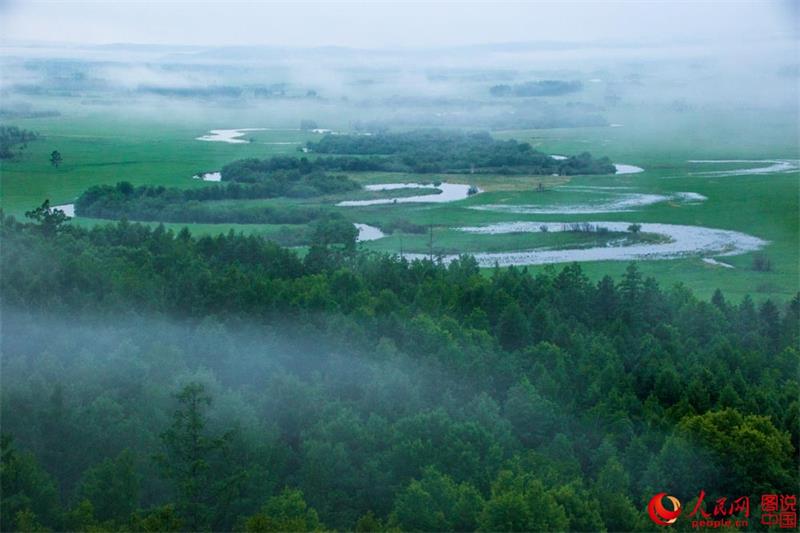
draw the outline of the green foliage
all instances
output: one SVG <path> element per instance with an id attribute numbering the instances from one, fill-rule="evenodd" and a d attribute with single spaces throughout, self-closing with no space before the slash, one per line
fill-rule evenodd
<path id="1" fill-rule="evenodd" d="M 28 533 L 46 533 L 53 530 L 41 524 L 38 520 L 35 514 L 31 510 L 26 508 L 26 509 L 17 512 L 14 516 L 15 530 Z"/>
<path id="2" fill-rule="evenodd" d="M 356 241 L 358 231 L 352 223 L 340 216 L 334 216 L 332 215 L 318 221 L 315 225 L 312 237 L 312 245 L 327 247 L 333 244 L 339 244 L 343 246 L 346 251 L 351 252 L 355 251 Z"/>
<path id="3" fill-rule="evenodd" d="M 598 500 L 588 491 L 580 487 L 578 483 L 574 482 L 567 485 L 562 485 L 551 492 L 555 500 L 565 511 L 569 524 L 565 529 L 570 531 L 587 532 L 601 532 L 606 530 Z"/>
<path id="4" fill-rule="evenodd" d="M 92 504 L 87 500 L 81 500 L 74 506 L 68 510 L 65 514 L 64 520 L 65 530 L 70 531 L 100 531 L 102 530 L 95 516 Z"/>
<path id="5" fill-rule="evenodd" d="M 179 517 L 174 506 L 170 504 L 149 511 L 144 513 L 138 513 L 133 516 L 131 522 L 131 531 L 153 533 L 166 532 L 175 532 L 183 530 L 183 523 Z"/>
<path id="6" fill-rule="evenodd" d="M 368 511 L 366 514 L 359 518 L 355 525 L 354 530 L 357 533 L 373 533 L 383 531 L 384 527 L 381 520 L 376 517 L 375 516 L 372 511 Z"/>
<path id="7" fill-rule="evenodd" d="M 650 463 L 644 475 L 644 484 L 650 492 L 667 491 L 671 493 L 699 494 L 700 490 L 705 490 L 705 487 L 718 486 L 719 482 L 719 473 L 712 456 L 706 448 L 694 445 L 683 436 L 671 435 L 665 441 L 659 452 Z"/>
<path id="8" fill-rule="evenodd" d="M 632 531 L 638 529 L 638 524 L 642 521 L 643 517 L 628 495 L 630 491 L 630 480 L 627 472 L 616 458 L 610 457 L 599 473 L 595 484 L 594 491 L 600 506 L 600 513 L 606 528 L 610 531 Z"/>
<path id="9" fill-rule="evenodd" d="M 233 484 L 236 480 L 227 470 L 225 463 L 225 454 L 229 445 L 230 433 L 219 437 L 208 437 L 205 431 L 206 422 L 205 411 L 211 402 L 211 397 L 207 394 L 203 385 L 198 383 L 189 383 L 175 396 L 180 405 L 173 415 L 173 423 L 161 436 L 165 452 L 156 458 L 165 478 L 172 482 L 176 496 L 177 510 L 184 524 L 191 530 L 202 530 L 211 527 L 215 506 L 224 505 L 225 499 L 220 498 L 221 492 L 235 490 Z"/>
<path id="10" fill-rule="evenodd" d="M 39 207 L 25 213 L 26 217 L 37 222 L 40 230 L 45 237 L 52 237 L 61 229 L 69 217 L 61 210 L 51 208 L 49 200 L 45 200 Z"/>
<path id="11" fill-rule="evenodd" d="M 501 345 L 508 350 L 513 350 L 521 348 L 528 344 L 530 337 L 528 322 L 519 305 L 515 302 L 512 302 L 504 308 L 499 318 L 498 325 L 498 335 Z"/>
<path id="12" fill-rule="evenodd" d="M 790 467 L 796 455 L 787 433 L 776 428 L 768 416 L 744 415 L 737 410 L 731 408 L 688 417 L 681 421 L 680 428 L 692 444 L 709 450 L 715 460 L 714 465 L 721 471 L 719 482 L 726 493 L 760 494 L 764 493 L 791 492 L 795 483 Z"/>
<path id="13" fill-rule="evenodd" d="M 541 396 L 533 385 L 529 382 L 526 377 L 520 383 L 510 388 L 504 408 L 504 415 L 511 423 L 517 435 L 525 447 L 537 447 L 543 444 L 556 432 L 558 420 L 557 409 L 553 403 Z"/>
<path id="14" fill-rule="evenodd" d="M 49 160 L 52 166 L 57 168 L 58 167 L 59 167 L 63 159 L 62 156 L 59 151 L 55 150 L 51 152 Z"/>
<path id="15" fill-rule="evenodd" d="M 302 197 L 345 192 L 359 189 L 360 185 L 346 176 L 326 174 L 325 171 L 330 169 L 339 170 L 335 165 L 328 165 L 323 161 L 304 158 L 275 157 L 268 159 L 250 159 L 238 160 L 223 167 L 221 171 L 222 181 L 252 184 L 249 188 L 227 187 L 229 191 L 238 191 L 244 195 L 257 193 L 262 197 L 276 197 L 281 196 Z"/>
<path id="16" fill-rule="evenodd" d="M 226 204 L 223 200 L 249 200 L 282 196 L 289 193 L 263 184 L 243 185 L 235 183 L 192 189 L 184 189 L 146 186 L 134 187 L 128 182 L 121 182 L 114 186 L 104 185 L 91 187 L 79 197 L 75 204 L 76 215 L 86 217 L 168 222 L 246 223 L 294 224 L 305 223 L 318 217 L 323 212 L 320 208 L 283 207 L 256 205 Z M 357 189 L 359 185 L 342 177 L 332 177 L 336 181 L 345 180 L 346 186 L 343 190 Z M 311 197 L 322 193 L 316 189 L 304 182 L 299 182 L 296 186 L 310 190 Z M 327 182 L 325 177 L 317 177 L 311 183 L 316 185 Z"/>
<path id="17" fill-rule="evenodd" d="M 546 490 L 542 482 L 530 474 L 524 473 L 515 474 L 507 470 L 502 470 L 492 487 L 491 496 L 487 501 L 479 519 L 481 531 L 563 531 L 567 529 L 569 522 L 565 509 L 561 506 L 551 492 Z"/>
<path id="18" fill-rule="evenodd" d="M 140 479 L 136 469 L 135 458 L 132 452 L 126 449 L 117 457 L 113 459 L 108 458 L 90 468 L 84 473 L 76 490 L 77 498 L 83 501 L 91 502 L 95 515 L 100 522 L 113 521 L 117 523 L 125 523 L 139 508 Z"/>
<path id="19" fill-rule="evenodd" d="M 269 499 L 263 507 L 260 512 L 246 519 L 243 529 L 249 533 L 288 532 L 299 532 L 320 531 L 325 528 L 320 522 L 316 511 L 308 506 L 304 499 L 301 491 L 287 488 L 280 494 Z"/>
<path id="20" fill-rule="evenodd" d="M 11 437 L 4 434 L 2 438 L 2 463 L 0 463 L 0 480 L 2 491 L 2 498 L 0 498 L 0 528 L 4 531 L 43 531 L 47 529 L 42 523 L 57 527 L 60 521 L 59 497 L 55 485 L 50 477 L 40 466 L 33 455 L 27 452 L 19 452 L 13 446 Z"/>
<path id="21" fill-rule="evenodd" d="M 479 492 L 472 486 L 466 483 L 458 485 L 448 476 L 441 474 L 433 468 L 427 468 L 420 480 L 412 480 L 407 487 L 396 496 L 389 524 L 405 531 L 465 531 L 474 530 L 477 524 L 477 516 L 483 504 L 483 500 Z"/>

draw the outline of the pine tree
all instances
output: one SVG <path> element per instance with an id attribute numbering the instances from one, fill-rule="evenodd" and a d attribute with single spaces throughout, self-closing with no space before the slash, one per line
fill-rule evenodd
<path id="1" fill-rule="evenodd" d="M 513 301 L 504 308 L 500 315 L 498 323 L 498 337 L 503 348 L 510 351 L 522 348 L 527 342 L 529 338 L 529 330 L 528 323 L 521 309 L 517 303 Z"/>
<path id="2" fill-rule="evenodd" d="M 50 477 L 38 463 L 32 454 L 18 452 L 14 447 L 10 436 L 2 435 L 1 439 L 2 459 L 0 466 L 0 523 L 0 531 L 26 531 L 43 530 L 48 525 L 55 527 L 60 519 L 59 497 L 55 484 Z"/>
<path id="3" fill-rule="evenodd" d="M 760 329 L 768 347 L 771 353 L 777 352 L 779 348 L 782 334 L 782 327 L 780 315 L 776 305 L 772 301 L 768 299 L 761 306 L 759 310 L 759 315 Z"/>
<path id="4" fill-rule="evenodd" d="M 231 489 L 230 485 L 236 480 L 223 463 L 232 433 L 227 433 L 220 437 L 211 437 L 206 434 L 206 410 L 211 403 L 211 396 L 207 394 L 203 385 L 198 383 L 189 383 L 176 396 L 180 406 L 173 416 L 173 423 L 161 436 L 164 452 L 155 458 L 162 471 L 162 475 L 172 482 L 177 500 L 177 511 L 187 529 L 194 531 L 205 530 L 211 527 L 214 516 L 214 504 L 228 500 L 223 493 Z"/>
<path id="5" fill-rule="evenodd" d="M 40 206 L 25 213 L 26 217 L 39 223 L 40 229 L 45 237 L 52 237 L 61 229 L 63 225 L 69 218 L 62 210 L 51 208 L 49 199 L 46 199 Z"/>

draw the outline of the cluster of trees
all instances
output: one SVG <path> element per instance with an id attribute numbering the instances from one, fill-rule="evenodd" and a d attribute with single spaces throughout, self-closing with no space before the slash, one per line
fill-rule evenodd
<path id="1" fill-rule="evenodd" d="M 544 81 L 528 82 L 514 85 L 502 84 L 490 87 L 490 94 L 495 97 L 527 97 L 550 96 L 558 96 L 577 92 L 583 89 L 583 84 L 579 81 L 551 80 L 542 80 Z"/>
<path id="2" fill-rule="evenodd" d="M 367 161 L 378 167 L 369 170 L 399 171 L 423 173 L 462 173 L 467 172 L 529 174 L 541 175 L 558 174 L 564 175 L 585 174 L 615 174 L 615 167 L 607 157 L 595 159 L 588 152 L 562 160 L 555 160 L 548 155 L 533 149 L 530 144 L 512 140 L 502 141 L 494 139 L 487 132 L 471 133 L 437 130 L 419 130 L 409 132 L 368 135 L 325 135 L 319 141 L 307 143 L 307 149 L 318 154 L 328 154 L 368 156 Z"/>
<path id="3" fill-rule="evenodd" d="M 16 126 L 0 126 L 0 159 L 9 159 L 15 156 L 14 148 L 19 146 L 19 150 L 24 149 L 28 142 L 38 139 L 38 134 L 35 132 L 19 128 Z"/>
<path id="4" fill-rule="evenodd" d="M 565 231 L 580 233 L 607 233 L 609 232 L 608 228 L 600 225 L 594 224 L 587 222 L 576 222 L 572 223 L 566 223 L 562 224 L 562 230 Z"/>
<path id="5" fill-rule="evenodd" d="M 543 530 L 620 531 L 652 528 L 645 507 L 655 492 L 668 491 L 691 509 L 701 489 L 711 498 L 795 492 L 800 422 L 797 379 L 800 295 L 787 304 L 728 302 L 719 291 L 710 301 L 699 300 L 683 287 L 662 288 L 631 264 L 622 278 L 590 282 L 577 264 L 533 274 L 518 268 L 496 269 L 486 277 L 469 256 L 447 265 L 358 252 L 342 241 L 336 221 L 319 228 L 316 243 L 303 258 L 268 241 L 234 234 L 200 238 L 125 222 L 85 229 L 66 225 L 43 208 L 30 224 L 3 217 L 0 287 L 3 326 L 1 530 L 220 530 L 276 531 L 349 530 Z M 751 523 L 759 523 L 757 506 L 751 506 Z"/>
<path id="6" fill-rule="evenodd" d="M 316 172 L 337 171 L 353 172 L 364 171 L 377 171 L 386 169 L 387 161 L 381 158 L 375 157 L 318 157 L 310 159 L 306 157 L 274 156 L 272 158 L 264 159 L 251 158 L 235 161 L 223 167 L 221 171 L 222 181 L 236 181 L 244 183 L 255 183 L 261 181 L 268 181 L 273 174 L 284 172 L 307 174 Z"/>
<path id="7" fill-rule="evenodd" d="M 357 161 L 350 165 L 344 164 L 340 161 L 322 160 L 310 160 L 304 157 L 275 156 L 268 159 L 253 158 L 238 160 L 224 166 L 221 171 L 222 181 L 256 184 L 274 191 L 274 196 L 308 196 L 346 192 L 360 188 L 359 184 L 346 176 L 326 174 L 326 170 L 376 170 L 372 168 L 359 169 Z"/>
<path id="8" fill-rule="evenodd" d="M 344 176 L 337 176 L 314 172 L 303 174 L 296 171 L 278 171 L 260 181 L 234 180 L 228 183 L 195 189 L 168 188 L 161 186 L 134 186 L 128 182 L 121 182 L 114 186 L 100 185 L 91 187 L 76 200 L 75 211 L 78 216 L 113 219 L 125 218 L 140 221 L 182 222 L 302 224 L 317 218 L 325 211 L 319 208 L 292 206 L 273 206 L 221 203 L 220 200 L 247 200 L 280 197 L 307 197 L 361 188 L 358 183 Z M 235 181 L 246 182 L 243 186 Z"/>
<path id="9" fill-rule="evenodd" d="M 136 90 L 141 93 L 150 94 L 166 97 L 181 98 L 216 99 L 220 98 L 237 99 L 248 97 L 263 98 L 287 98 L 291 99 L 304 98 L 318 98 L 319 96 L 315 89 L 304 89 L 297 87 L 291 87 L 288 83 L 280 82 L 266 85 L 259 84 L 255 85 L 221 85 L 202 87 L 178 87 L 158 85 L 139 85 Z"/>
<path id="10" fill-rule="evenodd" d="M 219 86 L 197 87 L 173 87 L 154 85 L 139 85 L 136 90 L 137 92 L 167 97 L 180 98 L 202 98 L 206 99 L 227 98 L 236 99 L 242 97 L 243 91 L 242 87 L 221 85 Z"/>

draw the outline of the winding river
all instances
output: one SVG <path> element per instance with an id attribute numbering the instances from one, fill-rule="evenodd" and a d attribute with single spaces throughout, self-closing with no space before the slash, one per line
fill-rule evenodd
<path id="1" fill-rule="evenodd" d="M 625 246 L 602 246 L 578 249 L 553 250 L 544 248 L 519 251 L 472 254 L 480 266 L 490 267 L 496 264 L 503 266 L 539 265 L 553 263 L 622 260 L 626 261 L 675 259 L 696 256 L 729 256 L 755 251 L 766 245 L 767 241 L 740 232 L 695 226 L 653 223 L 642 223 L 641 232 L 661 235 L 668 238 L 668 242 L 632 244 Z M 561 222 L 506 222 L 481 226 L 457 228 L 468 233 L 490 235 L 513 233 L 532 233 L 545 231 L 550 232 L 570 231 L 569 225 Z M 591 221 L 587 223 L 616 232 L 626 232 L 630 222 Z M 409 260 L 427 258 L 427 254 L 403 254 Z M 446 262 L 456 259 L 458 255 L 448 255 L 441 258 Z"/>
<path id="2" fill-rule="evenodd" d="M 239 129 L 218 129 L 210 130 L 208 134 L 196 138 L 196 140 L 212 142 L 222 142 L 234 144 L 248 143 L 249 141 L 241 138 L 248 132 L 259 131 L 266 131 L 266 128 L 243 128 Z"/>
<path id="3" fill-rule="evenodd" d="M 376 240 L 385 237 L 385 235 L 379 228 L 365 224 L 359 223 L 354 223 L 354 225 L 358 231 L 358 234 L 356 238 L 357 242 L 362 242 Z"/>
<path id="4" fill-rule="evenodd" d="M 221 182 L 221 172 L 217 171 L 218 172 L 209 172 L 198 175 L 195 175 L 191 178 L 196 179 L 201 179 L 204 181 L 217 182 Z"/>
<path id="5" fill-rule="evenodd" d="M 687 204 L 695 204 L 708 200 L 705 196 L 692 192 L 679 192 L 667 194 L 655 194 L 637 193 L 626 191 L 627 188 L 603 187 L 560 187 L 556 190 L 571 191 L 592 195 L 601 193 L 611 195 L 611 198 L 607 198 L 597 202 L 589 202 L 569 204 L 544 205 L 528 204 L 509 205 L 505 204 L 488 204 L 468 207 L 474 210 L 506 213 L 525 214 L 583 214 L 629 212 L 641 207 L 669 201 Z"/>
<path id="6" fill-rule="evenodd" d="M 538 248 L 526 250 L 472 254 L 481 266 L 532 265 L 578 261 L 637 260 L 660 260 L 699 256 L 709 265 L 727 268 L 733 267 L 712 257 L 728 256 L 755 251 L 766 245 L 767 241 L 740 232 L 696 226 L 654 223 L 642 223 L 640 231 L 664 236 L 664 242 L 623 244 L 615 240 L 606 245 L 587 248 L 554 250 L 549 248 Z M 623 212 L 666 201 L 693 203 L 705 201 L 707 197 L 693 192 L 678 192 L 666 194 L 655 194 L 631 192 L 629 187 L 587 186 L 563 187 L 577 192 L 611 194 L 611 198 L 598 202 L 552 206 L 491 204 L 469 208 L 481 210 L 526 214 L 582 214 Z M 436 194 L 361 200 L 340 201 L 337 206 L 350 207 L 406 203 L 444 203 L 462 200 L 470 196 L 471 185 L 442 182 L 437 185 L 417 183 L 391 183 L 365 185 L 367 191 L 390 191 L 404 189 L 436 188 Z M 455 228 L 454 230 L 477 235 L 570 231 L 569 222 L 543 222 L 519 221 Z M 800 168 L 798 160 L 694 160 L 689 163 L 768 163 L 763 167 L 690 173 L 699 176 L 732 176 L 789 172 Z M 244 128 L 231 130 L 212 130 L 197 140 L 213 142 L 244 143 L 249 142 L 242 138 L 248 131 L 261 131 L 265 128 Z M 355 222 L 359 242 L 381 239 L 386 236 L 379 228 Z M 617 221 L 593 221 L 587 223 L 614 232 L 627 232 L 630 223 Z M 618 174 L 631 174 L 645 171 L 641 167 L 623 164 L 614 164 Z M 221 181 L 220 172 L 209 172 L 192 177 L 206 181 Z M 69 217 L 74 217 L 74 203 L 52 206 L 61 210 Z M 426 254 L 407 253 L 403 256 L 409 260 L 428 258 Z M 441 258 L 447 262 L 456 259 L 457 255 L 446 255 Z M 562 159 L 566 156 L 553 155 L 554 159 Z"/>
<path id="7" fill-rule="evenodd" d="M 74 204 L 70 203 L 71 204 L 64 204 L 51 206 L 51 209 L 56 210 L 61 210 L 67 216 L 71 218 L 75 216 L 75 208 Z"/>
<path id="8" fill-rule="evenodd" d="M 488 267 L 497 264 L 501 266 L 616 260 L 663 260 L 698 256 L 710 265 L 728 268 L 733 267 L 710 256 L 718 257 L 741 254 L 758 250 L 768 243 L 764 240 L 741 232 L 697 226 L 654 223 L 642 223 L 640 231 L 662 236 L 664 242 L 623 244 L 618 239 L 603 246 L 575 249 L 538 248 L 526 250 L 472 254 L 481 266 Z M 596 203 L 553 206 L 514 206 L 500 205 L 472 206 L 471 209 L 520 213 L 538 213 L 559 214 L 624 212 L 640 207 L 666 201 L 697 203 L 707 200 L 705 196 L 692 192 L 677 192 L 666 194 L 633 193 L 628 187 L 575 186 L 571 188 L 578 192 L 612 194 L 613 198 Z M 480 235 L 571 231 L 570 222 L 542 222 L 521 221 L 455 228 L 455 230 Z M 441 194 L 367 200 L 342 201 L 338 206 L 361 206 L 415 202 L 451 202 L 468 198 L 469 185 L 443 183 L 436 186 Z M 389 191 L 401 189 L 431 187 L 420 183 L 389 183 L 368 185 L 366 189 L 374 191 Z M 385 236 L 378 228 L 356 223 L 359 241 L 377 240 Z M 614 232 L 626 233 L 631 222 L 611 221 L 593 221 L 587 223 Z M 428 258 L 426 254 L 407 253 L 402 255 L 409 260 Z M 449 263 L 458 255 L 445 255 L 442 260 Z"/>
<path id="9" fill-rule="evenodd" d="M 343 201 L 336 204 L 338 206 L 365 206 L 386 204 L 409 203 L 442 203 L 451 202 L 468 198 L 471 185 L 459 184 L 443 182 L 437 185 L 416 183 L 393 183 L 366 185 L 364 188 L 369 191 L 389 191 L 402 189 L 427 188 L 439 189 L 440 193 L 403 197 L 392 197 L 376 199 Z M 476 192 L 482 192 L 479 188 Z"/>
<path id="10" fill-rule="evenodd" d="M 791 172 L 800 170 L 800 160 L 792 159 L 765 159 L 761 160 L 744 159 L 740 160 L 690 160 L 689 163 L 698 164 L 728 164 L 732 163 L 751 164 L 756 163 L 764 165 L 759 167 L 692 172 L 689 173 L 690 176 L 705 177 L 719 177 L 740 176 L 760 174 L 770 174 Z"/>

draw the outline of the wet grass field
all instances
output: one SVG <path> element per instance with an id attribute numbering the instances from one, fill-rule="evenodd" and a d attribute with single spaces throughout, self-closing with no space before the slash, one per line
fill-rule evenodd
<path id="1" fill-rule="evenodd" d="M 316 206 L 341 213 L 353 222 L 383 227 L 397 221 L 433 229 L 433 253 L 465 253 L 619 245 L 634 237 L 616 233 L 512 233 L 500 235 L 475 235 L 456 230 L 460 227 L 512 221 L 570 222 L 603 220 L 636 223 L 679 224 L 738 231 L 769 242 L 761 252 L 771 260 L 772 271 L 753 271 L 753 253 L 718 258 L 736 268 L 726 268 L 702 262 L 701 256 L 641 262 L 641 269 L 664 284 L 682 283 L 706 297 L 719 287 L 734 301 L 749 293 L 758 299 L 770 297 L 785 301 L 798 290 L 798 214 L 799 172 L 715 175 L 708 172 L 765 167 L 757 162 L 694 163 L 690 160 L 797 159 L 796 133 L 784 122 L 769 116 L 744 137 L 735 122 L 725 116 L 693 126 L 691 117 L 665 127 L 685 134 L 654 136 L 638 117 L 619 117 L 622 127 L 583 128 L 495 132 L 495 136 L 528 141 L 545 153 L 609 155 L 614 162 L 641 166 L 645 172 L 610 176 L 578 176 L 424 175 L 378 172 L 350 174 L 363 184 L 448 182 L 475 185 L 484 192 L 453 203 L 403 203 L 356 207 L 336 207 L 344 199 L 381 198 L 382 192 L 366 191 L 318 198 L 259 200 L 248 204 Z M 201 118 L 176 123 L 96 112 L 65 114 L 59 117 L 16 120 L 14 125 L 39 132 L 42 138 L 29 144 L 21 156 L 0 166 L 0 203 L 6 213 L 18 216 L 49 198 L 54 205 L 70 203 L 89 186 L 122 182 L 190 188 L 209 185 L 191 176 L 219 169 L 225 164 L 241 158 L 301 154 L 297 148 L 321 135 L 288 128 L 246 132 L 247 143 L 204 142 L 195 139 L 211 129 L 272 126 L 266 121 L 239 122 Z M 260 235 L 299 246 L 309 228 L 296 225 L 230 224 L 167 224 L 173 230 L 187 226 L 195 235 L 233 231 Z M 377 240 L 361 243 L 363 249 L 389 253 L 410 252 L 427 253 L 430 249 L 430 232 L 394 233 Z M 592 278 L 622 273 L 628 261 L 584 262 L 584 268 Z M 59 149 L 64 161 L 58 169 L 49 164 L 50 151 Z M 436 191 L 410 189 L 390 192 L 398 197 Z M 678 193 L 696 193 L 706 200 L 686 201 Z M 78 218 L 71 223 L 88 226 L 105 222 Z M 235 210 L 239 206 L 226 200 L 224 208 Z M 641 234 L 636 241 L 660 238 Z"/>

